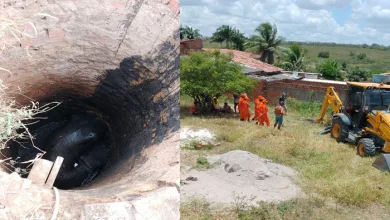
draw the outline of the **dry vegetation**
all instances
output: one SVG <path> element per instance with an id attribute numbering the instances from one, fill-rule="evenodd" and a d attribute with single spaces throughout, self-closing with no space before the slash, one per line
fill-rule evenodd
<path id="1" fill-rule="evenodd" d="M 43 119 L 36 116 L 55 108 L 59 103 L 55 102 L 40 106 L 38 102 L 31 100 L 30 105 L 22 105 L 16 101 L 15 97 L 16 95 L 23 96 L 21 90 L 15 91 L 11 91 L 0 79 L 0 151 L 3 151 L 11 140 L 15 141 L 26 140 L 33 142 L 34 137 L 29 131 L 27 127 L 29 123 L 34 123 L 36 120 Z M 38 12 L 27 19 L 21 15 L 12 15 L 19 18 L 9 18 L 2 14 L 0 14 L 0 59 L 3 52 L 12 48 L 21 47 L 24 40 L 30 41 L 34 38 L 38 36 L 38 32 L 34 22 L 34 18 L 48 17 L 57 20 L 57 18 L 45 13 Z M 2 155 L 1 156 L 0 165 L 13 171 L 15 161 Z M 0 71 L 6 71 L 12 75 L 11 71 L 0 66 Z M 27 56 L 31 58 L 28 52 L 28 46 L 24 47 Z M 16 169 L 16 172 L 22 173 L 26 171 Z M 24 163 L 32 163 L 35 161 L 21 161 Z"/>
<path id="2" fill-rule="evenodd" d="M 12 91 L 7 88 L 0 79 L 0 146 L 0 152 L 9 146 L 7 146 L 10 141 L 21 141 L 25 140 L 30 141 L 33 143 L 34 137 L 27 128 L 28 124 L 33 123 L 41 119 L 46 119 L 44 118 L 38 117 L 38 115 L 51 110 L 61 103 L 54 102 L 50 103 L 40 106 L 38 102 L 31 101 L 29 105 L 22 105 L 16 101 L 13 95 L 22 95 L 21 91 Z M 2 161 L 0 161 L 0 165 L 4 167 L 13 171 L 13 164 L 16 162 L 10 159 L 12 158 L 7 158 L 3 155 L 1 155 Z M 24 170 L 16 170 L 16 172 L 22 173 L 27 172 Z M 22 163 L 32 163 L 35 161 L 22 161 Z"/>
<path id="3" fill-rule="evenodd" d="M 389 173 L 379 171 L 370 165 L 376 158 L 361 158 L 357 156 L 355 148 L 350 145 L 338 143 L 327 135 L 318 135 L 314 133 L 321 130 L 323 126 L 306 121 L 308 118 L 315 119 L 314 113 L 319 111 L 319 107 L 314 107 L 311 114 L 302 116 L 302 114 L 289 108 L 290 113 L 285 119 L 285 128 L 281 132 L 271 128 L 255 126 L 255 123 L 242 122 L 237 119 L 217 118 L 203 118 L 193 117 L 186 114 L 185 107 L 191 102 L 186 97 L 182 97 L 182 103 L 183 111 L 181 115 L 181 126 L 190 126 L 206 128 L 216 133 L 221 145 L 210 150 L 200 151 L 182 150 L 182 164 L 194 166 L 198 157 L 211 154 L 218 154 L 238 149 L 245 150 L 293 168 L 301 174 L 298 184 L 303 189 L 307 196 L 296 200 L 277 205 L 269 204 L 262 204 L 256 207 L 248 207 L 241 209 L 219 209 L 213 204 L 209 204 L 205 201 L 197 200 L 181 205 L 182 219 L 358 219 L 388 219 L 390 214 L 388 210 L 390 206 L 390 177 Z"/>

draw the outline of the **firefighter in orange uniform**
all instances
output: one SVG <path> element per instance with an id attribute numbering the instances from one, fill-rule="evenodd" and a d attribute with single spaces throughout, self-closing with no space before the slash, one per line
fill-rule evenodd
<path id="1" fill-rule="evenodd" d="M 252 121 L 254 120 L 258 120 L 259 112 L 259 106 L 261 102 L 262 99 L 264 99 L 264 97 L 260 95 L 260 96 L 257 97 L 254 102 L 255 104 L 255 114 L 253 118 L 252 117 Z"/>
<path id="2" fill-rule="evenodd" d="M 268 115 L 268 110 L 267 101 L 264 97 L 264 99 L 262 99 L 261 104 L 259 106 L 259 113 L 258 122 L 261 127 L 262 125 L 263 127 L 264 123 L 268 126 L 270 126 L 270 121 Z"/>
<path id="3" fill-rule="evenodd" d="M 243 121 L 247 120 L 250 121 L 250 113 L 249 109 L 250 107 L 249 102 L 248 104 L 249 99 L 246 94 L 242 93 L 240 97 L 238 107 L 238 109 L 240 113 L 240 120 Z"/>

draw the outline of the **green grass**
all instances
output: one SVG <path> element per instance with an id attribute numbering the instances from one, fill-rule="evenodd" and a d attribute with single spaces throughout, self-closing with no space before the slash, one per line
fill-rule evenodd
<path id="1" fill-rule="evenodd" d="M 318 58 L 318 53 L 322 51 L 330 51 L 330 59 L 337 60 L 341 62 L 346 62 L 348 66 L 356 66 L 376 72 L 385 72 L 390 71 L 390 64 L 388 61 L 390 58 L 390 51 L 377 50 L 377 49 L 362 48 L 343 46 L 334 46 L 312 45 L 302 45 L 303 48 L 308 50 L 309 63 L 314 64 L 318 64 L 323 62 L 328 58 Z M 363 60 L 359 60 L 356 56 L 360 53 L 365 53 L 367 56 L 367 58 Z M 350 56 L 351 52 L 355 54 L 354 56 Z M 283 47 L 287 47 L 291 45 L 283 45 Z"/>
<path id="2" fill-rule="evenodd" d="M 244 150 L 293 168 L 299 172 L 300 178 L 297 183 L 304 191 L 308 195 L 316 194 L 318 197 L 301 201 L 294 204 L 286 204 L 272 207 L 272 212 L 284 216 L 283 219 L 320 219 L 322 218 L 313 218 L 316 212 L 325 219 L 333 219 L 326 216 L 329 211 L 340 219 L 352 219 L 353 216 L 357 217 L 356 212 L 361 213 L 372 212 L 377 208 L 382 212 L 390 214 L 387 210 L 390 206 L 390 174 L 376 169 L 371 165 L 375 158 L 362 158 L 356 155 L 355 146 L 338 143 L 328 135 L 318 135 L 314 133 L 324 128 L 322 126 L 307 121 L 306 119 L 315 119 L 318 106 L 314 108 L 311 114 L 303 115 L 299 112 L 305 111 L 305 104 L 301 104 L 302 109 L 294 110 L 299 104 L 289 106 L 289 115 L 284 118 L 285 127 L 280 131 L 267 127 L 256 126 L 254 123 L 242 122 L 237 118 L 224 118 L 194 117 L 182 112 L 181 117 L 181 126 L 191 126 L 209 129 L 217 135 L 220 146 L 208 151 L 203 151 L 203 156 L 224 153 L 233 150 Z M 344 212 L 340 213 L 331 205 L 315 206 L 317 198 L 330 201 L 342 210 L 353 210 L 354 213 Z M 196 158 L 187 157 L 188 159 L 182 160 L 182 164 L 196 166 Z M 213 214 L 211 219 L 222 219 Z M 311 215 L 302 209 L 311 209 Z M 303 212 L 301 217 L 294 215 L 299 212 Z M 274 119 L 270 111 L 271 124 Z M 286 215 L 294 217 L 287 218 Z"/>
<path id="3" fill-rule="evenodd" d="M 199 169 L 210 169 L 211 167 L 211 166 L 206 157 L 203 156 L 199 156 L 197 159 L 197 166 L 195 166 Z"/>
<path id="4" fill-rule="evenodd" d="M 337 60 L 341 62 L 346 62 L 349 67 L 355 66 L 369 70 L 373 73 L 379 73 L 390 72 L 390 62 L 387 61 L 390 59 L 390 50 L 382 50 L 366 48 L 347 46 L 337 45 L 333 46 L 319 45 L 307 45 L 305 44 L 301 46 L 308 51 L 308 66 L 311 66 L 311 69 L 315 70 L 315 66 L 325 61 L 328 58 L 318 58 L 318 53 L 322 51 L 326 51 L 330 52 L 330 59 Z M 205 48 L 221 48 L 221 45 L 218 43 L 213 43 L 208 40 L 204 40 L 203 44 Z M 359 60 L 356 56 L 360 53 L 365 53 L 367 56 L 367 58 L 363 60 Z M 284 44 L 283 47 L 289 47 L 289 44 Z M 222 47 L 223 48 L 227 47 L 223 42 Z M 354 56 L 350 56 L 351 52 L 355 54 Z"/>

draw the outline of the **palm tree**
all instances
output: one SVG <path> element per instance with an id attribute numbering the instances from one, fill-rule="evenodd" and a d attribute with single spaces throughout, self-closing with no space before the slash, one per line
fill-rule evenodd
<path id="1" fill-rule="evenodd" d="M 307 50 L 305 50 L 297 44 L 293 44 L 288 48 L 284 48 L 282 51 L 281 57 L 286 61 L 284 63 L 283 61 L 283 66 L 287 69 L 291 71 L 303 71 L 305 67 L 305 55 L 307 54 Z"/>
<path id="2" fill-rule="evenodd" d="M 199 29 L 193 29 L 192 27 L 186 26 L 183 29 L 183 33 L 185 34 L 188 39 L 198 39 L 202 37 L 200 33 Z"/>
<path id="3" fill-rule="evenodd" d="M 222 40 L 226 42 L 226 47 L 228 48 L 230 47 L 230 43 L 232 36 L 233 38 L 234 32 L 234 28 L 228 25 L 223 25 L 217 29 L 215 33 L 213 33 L 213 37 L 214 36 L 219 39 L 224 39 Z"/>
<path id="4" fill-rule="evenodd" d="M 268 22 L 267 23 L 263 23 L 258 26 L 255 30 L 257 33 L 251 37 L 247 43 L 248 48 L 249 47 L 256 47 L 257 54 L 261 54 L 260 59 L 260 60 L 264 62 L 266 61 L 266 59 L 269 64 L 273 64 L 274 62 L 274 53 L 279 45 L 284 41 L 284 38 L 280 37 L 281 36 L 277 37 L 277 26 Z"/>
<path id="5" fill-rule="evenodd" d="M 242 51 L 244 50 L 244 45 L 246 41 L 246 38 L 243 33 L 242 33 L 238 30 L 234 29 L 236 30 L 233 30 L 233 35 L 231 39 L 231 40 L 235 47 L 235 49 Z"/>
<path id="6" fill-rule="evenodd" d="M 183 40 L 185 37 L 185 31 L 182 25 L 180 25 L 180 40 Z"/>
<path id="7" fill-rule="evenodd" d="M 224 42 L 224 38 L 218 33 L 220 32 L 215 32 L 212 34 L 211 41 L 209 42 L 213 42 L 220 43 L 220 47 L 222 48 L 222 43 Z"/>

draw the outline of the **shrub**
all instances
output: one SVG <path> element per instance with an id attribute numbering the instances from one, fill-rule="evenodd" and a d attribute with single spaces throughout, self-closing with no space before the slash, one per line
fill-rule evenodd
<path id="1" fill-rule="evenodd" d="M 326 62 L 318 66 L 317 69 L 318 72 L 321 73 L 324 78 L 334 80 L 341 79 L 341 75 L 338 62 L 334 60 L 326 60 Z"/>
<path id="2" fill-rule="evenodd" d="M 329 58 L 330 57 L 330 53 L 327 51 L 322 51 L 318 53 L 318 57 L 323 58 Z"/>
<path id="3" fill-rule="evenodd" d="M 342 70 L 346 70 L 347 68 L 347 63 L 346 62 L 342 62 L 341 65 Z"/>
<path id="4" fill-rule="evenodd" d="M 371 76 L 370 72 L 366 71 L 368 70 L 360 69 L 358 66 L 347 71 L 347 79 L 350 81 L 356 81 L 358 82 L 363 81 L 367 81 Z"/>
<path id="5" fill-rule="evenodd" d="M 366 58 L 368 56 L 364 53 L 360 53 L 357 55 L 358 59 L 362 60 Z"/>
<path id="6" fill-rule="evenodd" d="M 206 157 L 201 156 L 197 158 L 197 168 L 200 169 L 210 169 L 211 167 L 211 166 Z"/>

